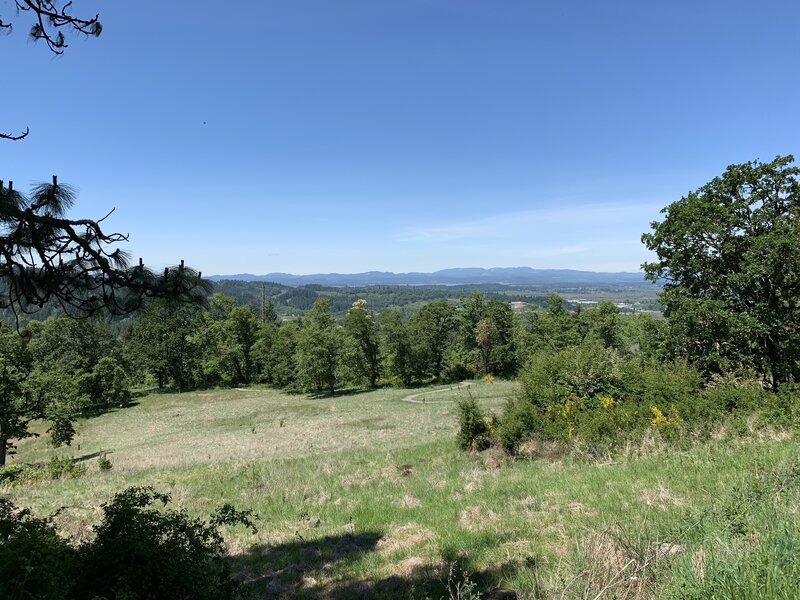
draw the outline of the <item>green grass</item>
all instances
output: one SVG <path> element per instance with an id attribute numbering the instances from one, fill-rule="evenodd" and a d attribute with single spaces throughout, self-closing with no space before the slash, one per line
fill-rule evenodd
<path id="1" fill-rule="evenodd" d="M 647 451 L 601 464 L 569 458 L 509 461 L 496 453 L 466 454 L 456 448 L 455 400 L 470 393 L 485 406 L 500 410 L 506 397 L 516 392 L 515 383 L 475 383 L 468 389 L 383 390 L 332 397 L 312 398 L 259 389 L 148 395 L 136 406 L 80 422 L 71 454 L 82 456 L 106 451 L 114 469 L 101 473 L 93 458 L 86 476 L 2 489 L 3 494 L 43 515 L 67 505 L 56 521 L 63 531 L 77 539 L 89 535 L 102 503 L 125 486 L 150 484 L 173 495 L 175 505 L 202 516 L 224 501 L 260 514 L 258 535 L 235 529 L 225 532 L 237 571 L 254 598 L 281 591 L 288 597 L 443 597 L 451 563 L 457 564 L 450 583 L 464 582 L 466 571 L 482 592 L 497 587 L 516 589 L 523 598 L 588 598 L 701 597 L 736 598 L 734 582 L 753 580 L 753 594 L 763 590 L 756 584 L 771 572 L 789 590 L 800 570 L 792 550 L 799 544 L 796 473 L 790 469 L 797 447 L 791 438 L 713 442 L 682 452 Z M 52 450 L 42 438 L 22 442 L 16 461 L 44 461 L 65 449 Z M 731 513 L 746 515 L 736 530 L 730 528 Z"/>

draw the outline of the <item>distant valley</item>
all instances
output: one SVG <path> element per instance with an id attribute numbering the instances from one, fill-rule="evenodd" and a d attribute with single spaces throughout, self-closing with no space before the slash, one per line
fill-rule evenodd
<path id="1" fill-rule="evenodd" d="M 596 272 L 565 269 L 538 269 L 527 267 L 512 267 L 510 268 L 458 268 L 446 269 L 428 273 L 418 272 L 398 273 L 378 271 L 350 274 L 329 273 L 323 274 L 298 275 L 275 272 L 263 275 L 243 274 L 215 275 L 208 278 L 214 281 L 230 280 L 243 281 L 267 281 L 289 286 L 298 286 L 314 284 L 326 286 L 432 285 L 466 285 L 489 284 L 537 286 L 562 288 L 575 287 L 615 287 L 652 286 L 641 272 Z"/>

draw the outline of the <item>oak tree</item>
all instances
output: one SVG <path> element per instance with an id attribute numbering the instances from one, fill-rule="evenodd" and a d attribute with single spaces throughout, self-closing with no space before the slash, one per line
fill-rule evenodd
<path id="1" fill-rule="evenodd" d="M 642 265 L 650 280 L 665 282 L 660 297 L 679 352 L 709 373 L 722 373 L 739 368 L 754 368 L 775 391 L 781 383 L 800 376 L 800 190 L 799 170 L 792 156 L 778 157 L 768 164 L 755 161 L 729 166 L 722 175 L 663 209 L 664 219 L 651 225 L 653 231 L 642 236 L 643 243 L 657 255 L 657 260 Z"/>

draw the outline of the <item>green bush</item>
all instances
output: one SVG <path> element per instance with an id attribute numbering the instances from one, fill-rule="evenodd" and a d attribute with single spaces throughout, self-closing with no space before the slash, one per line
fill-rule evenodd
<path id="1" fill-rule="evenodd" d="M 170 496 L 145 487 L 128 489 L 115 495 L 112 501 L 103 507 L 104 519 L 95 529 L 96 536 L 93 542 L 79 548 L 80 570 L 76 573 L 75 596 L 82 598 L 100 597 L 113 598 L 185 598 L 212 600 L 233 598 L 236 591 L 225 559 L 225 548 L 218 525 L 242 523 L 252 527 L 247 514 L 234 511 L 228 504 L 216 512 L 208 523 L 188 516 L 185 512 L 152 508 L 155 503 L 168 504 Z"/>
<path id="2" fill-rule="evenodd" d="M 105 452 L 102 452 L 98 457 L 98 467 L 100 471 L 110 471 L 113 467 L 112 463 Z"/>
<path id="3" fill-rule="evenodd" d="M 65 584 L 64 576 L 74 573 L 76 566 L 75 551 L 64 539 L 57 535 L 50 521 L 33 517 L 27 509 L 18 509 L 8 500 L 0 497 L 0 598 L 30 598 L 56 600 L 69 598 L 69 584 Z"/>
<path id="4" fill-rule="evenodd" d="M 123 490 L 103 507 L 103 521 L 95 527 L 95 539 L 75 549 L 57 535 L 50 520 L 33 518 L 27 509 L 19 510 L 6 500 L 0 498 L 0 598 L 38 598 L 56 600 L 74 600 L 90 598 L 113 598 L 131 600 L 162 598 L 190 598 L 200 600 L 232 600 L 236 595 L 236 583 L 231 580 L 225 557 L 225 548 L 219 526 L 243 524 L 255 530 L 247 512 L 239 512 L 227 504 L 215 512 L 208 522 L 190 518 L 185 512 L 152 508 L 155 503 L 168 504 L 170 497 L 146 487 Z"/>
<path id="5" fill-rule="evenodd" d="M 10 464 L 0 467 L 0 485 L 4 484 L 13 483 L 19 479 L 21 475 L 25 472 L 26 466 L 22 464 Z"/>
<path id="6" fill-rule="evenodd" d="M 62 457 L 54 455 L 46 465 L 40 469 L 42 478 L 56 479 L 65 478 L 76 478 L 81 476 L 85 473 L 87 469 L 86 465 L 75 461 L 73 457 L 67 456 Z"/>
<path id="7" fill-rule="evenodd" d="M 526 435 L 530 432 L 531 428 L 525 424 L 523 417 L 524 415 L 517 411 L 512 410 L 504 415 L 499 421 L 497 429 L 497 435 L 499 443 L 505 452 L 512 455 L 516 455 L 519 449 L 520 444 L 524 441 Z"/>
<path id="8" fill-rule="evenodd" d="M 484 411 L 471 395 L 459 400 L 457 404 L 459 423 L 458 443 L 462 449 L 479 451 L 488 448 L 491 444 L 495 420 L 494 416 Z"/>
<path id="9" fill-rule="evenodd" d="M 475 379 L 476 371 L 472 365 L 467 366 L 463 364 L 458 363 L 456 364 L 451 364 L 445 368 L 440 378 L 443 383 L 457 383 L 462 381 Z"/>
<path id="10" fill-rule="evenodd" d="M 87 469 L 85 464 L 78 463 L 71 457 L 52 456 L 48 463 L 42 465 L 14 464 L 0 468 L 0 483 L 8 483 L 14 485 L 64 478 L 77 478 L 85 474 Z"/>
<path id="11" fill-rule="evenodd" d="M 756 380 L 743 378 L 708 382 L 706 389 L 698 372 L 685 362 L 657 363 L 588 342 L 557 351 L 538 353 L 531 358 L 520 375 L 522 389 L 518 398 L 509 401 L 496 429 L 495 436 L 506 451 L 514 454 L 526 438 L 558 442 L 596 454 L 606 454 L 652 435 L 681 448 L 707 438 L 723 426 L 728 435 L 739 436 L 749 434 L 753 429 L 790 428 L 800 424 L 799 392 L 787 384 L 779 394 L 764 391 Z M 460 439 L 470 439 L 462 433 Z"/>
<path id="12" fill-rule="evenodd" d="M 614 349 L 606 348 L 596 342 L 588 342 L 578 346 L 571 346 L 556 352 L 543 352 L 533 355 L 519 376 L 523 386 L 523 398 L 533 405 L 543 409 L 556 404 L 562 404 L 567 400 L 592 399 L 603 394 L 616 396 L 623 383 L 624 373 L 623 369 L 624 363 L 622 356 Z"/>

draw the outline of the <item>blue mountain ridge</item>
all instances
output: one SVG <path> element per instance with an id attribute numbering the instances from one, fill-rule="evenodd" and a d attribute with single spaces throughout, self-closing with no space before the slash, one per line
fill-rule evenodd
<path id="1" fill-rule="evenodd" d="M 417 272 L 399 273 L 379 271 L 373 271 L 351 274 L 334 273 L 301 275 L 274 272 L 263 275 L 256 275 L 248 273 L 210 276 L 209 280 L 267 281 L 292 286 L 315 284 L 336 287 L 390 285 L 459 285 L 484 284 L 572 286 L 649 285 L 642 272 L 598 272 L 567 269 L 536 269 L 529 267 L 517 267 L 501 268 L 450 268 L 429 273 Z"/>

